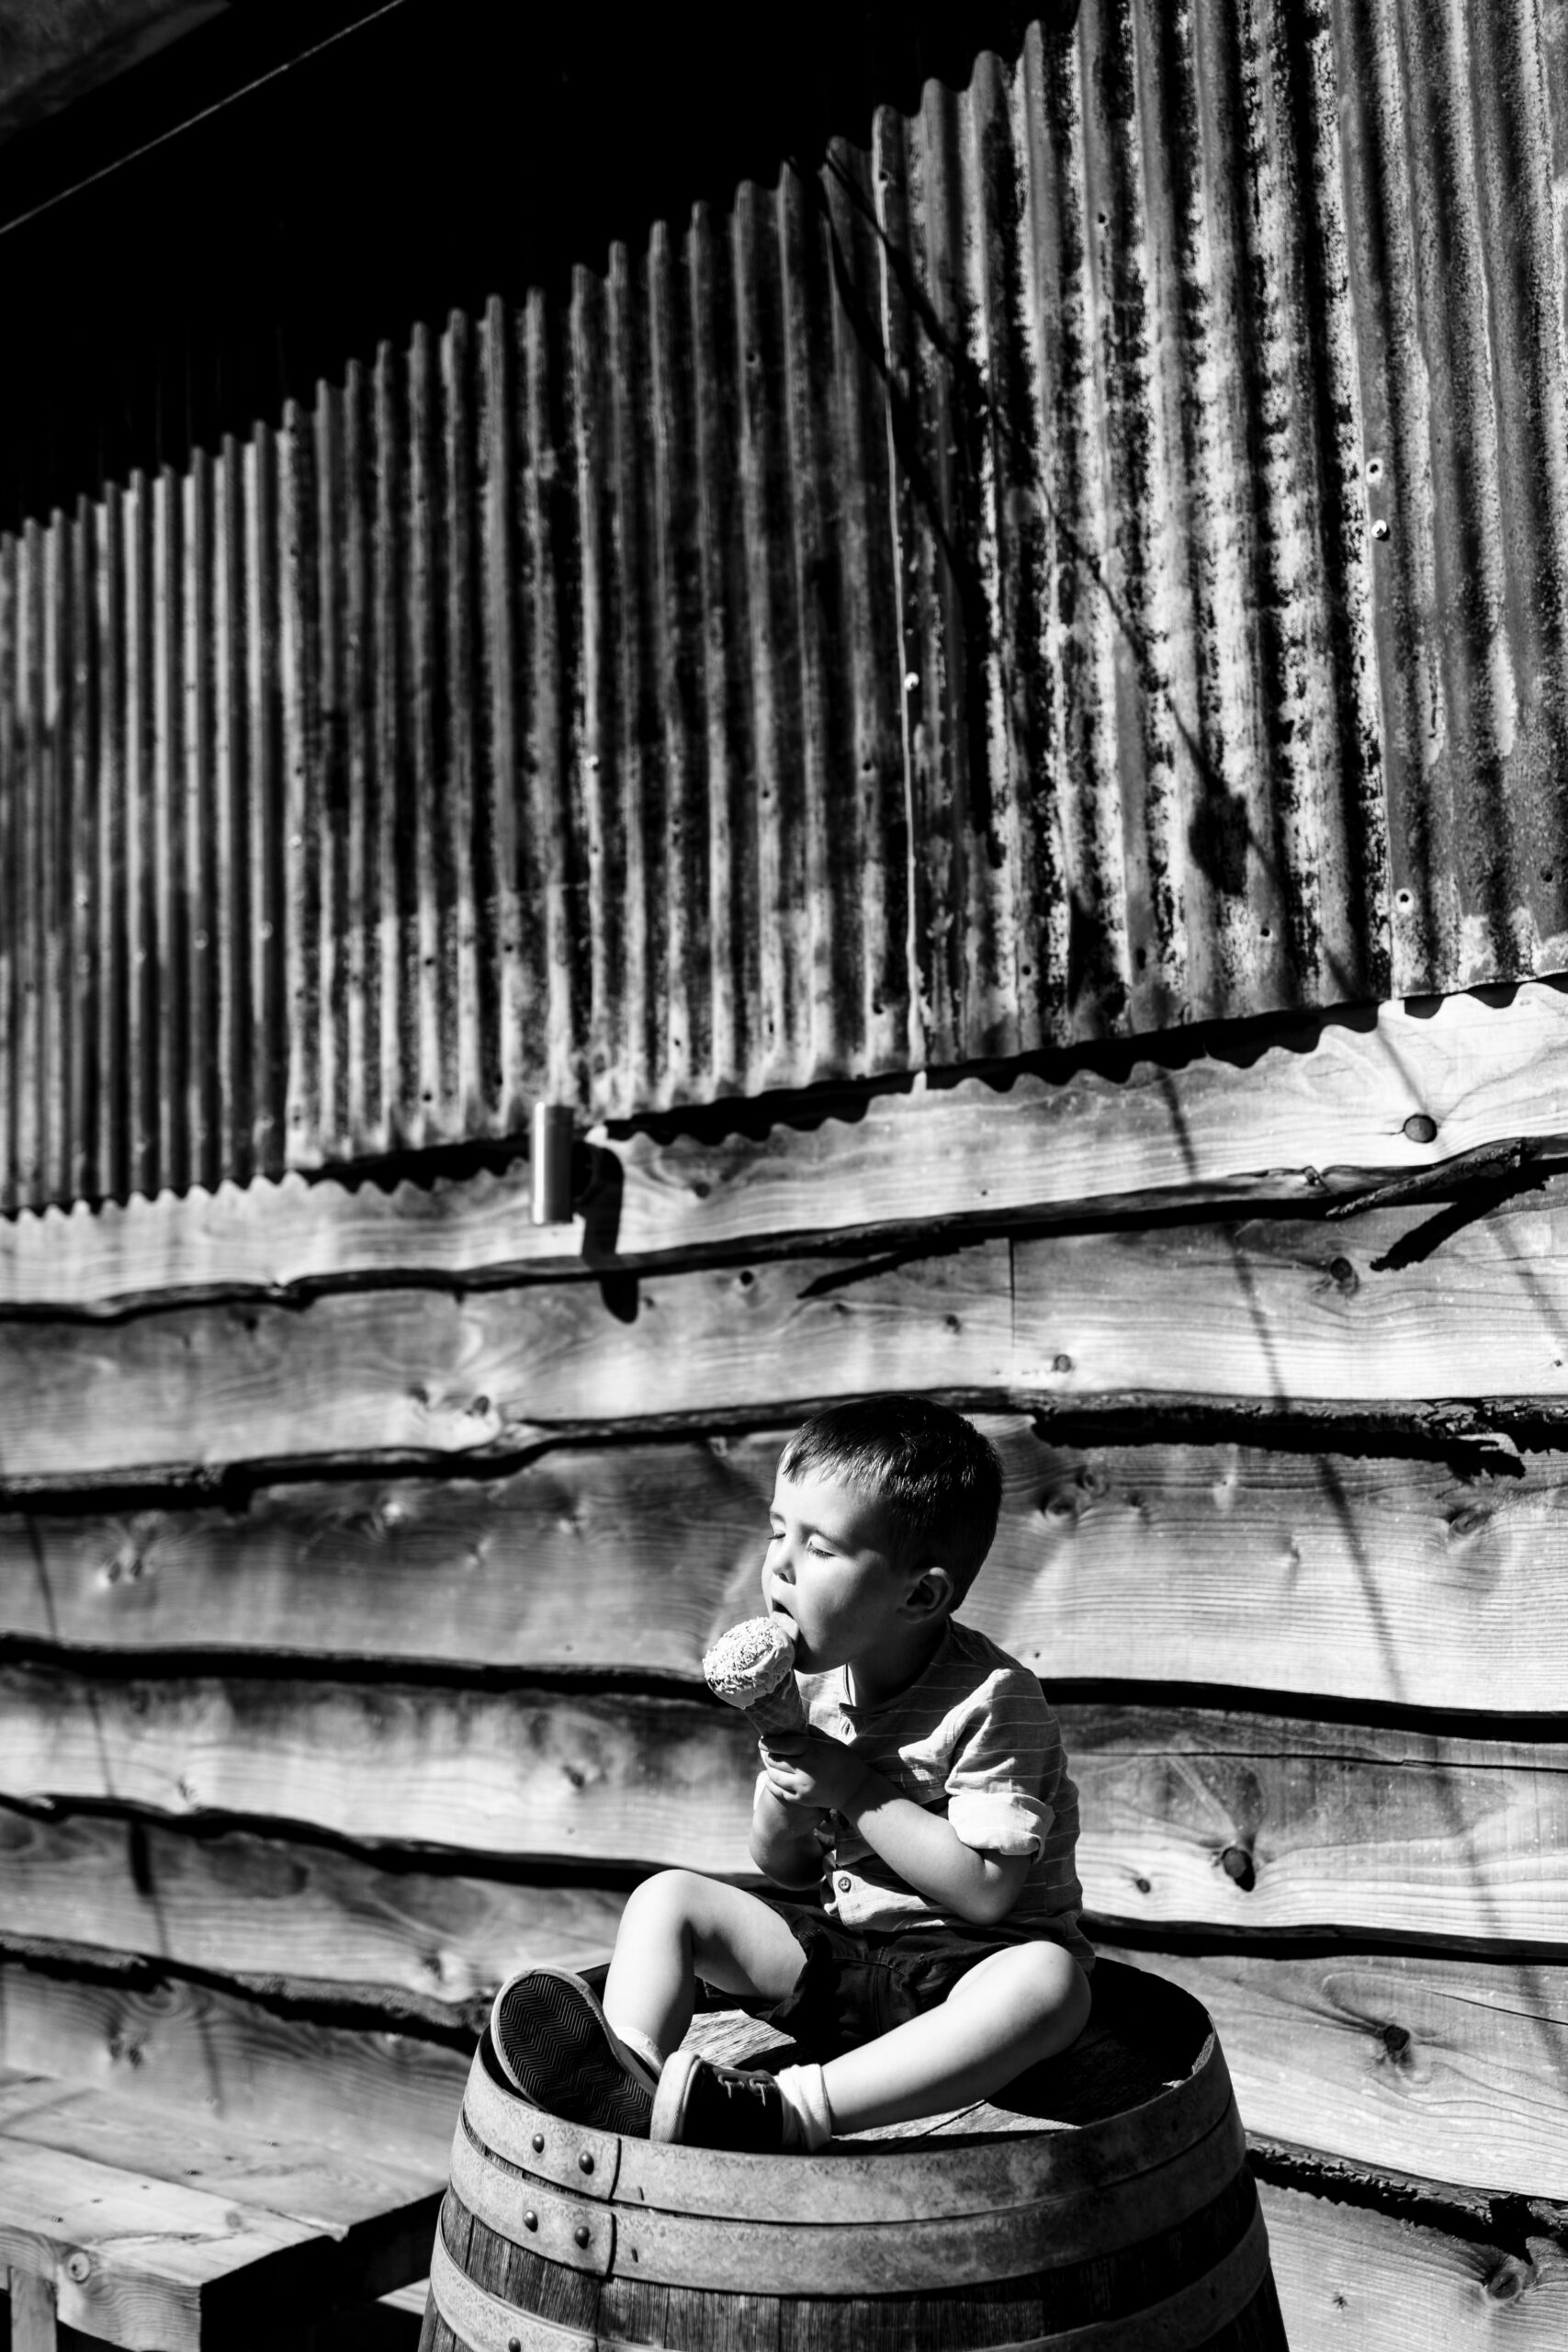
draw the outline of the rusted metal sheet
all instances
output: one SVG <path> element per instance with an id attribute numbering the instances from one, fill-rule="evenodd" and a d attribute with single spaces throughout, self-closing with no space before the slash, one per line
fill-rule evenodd
<path id="1" fill-rule="evenodd" d="M 251 435 L 0 542 L 0 1201 L 96 1198 L 521 1133 L 539 1094 L 605 1117 L 1220 1017 L 1459 986 L 1568 963 L 1557 790 L 1568 461 L 1561 173 L 1568 35 L 1543 0 L 1454 9 L 1435 0 L 1088 0 L 1070 35 L 1043 31 L 827 158 L 613 253 L 608 271 L 419 331 Z"/>

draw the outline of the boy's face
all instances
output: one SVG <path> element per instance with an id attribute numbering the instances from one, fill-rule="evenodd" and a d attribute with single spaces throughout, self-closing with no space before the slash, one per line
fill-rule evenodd
<path id="1" fill-rule="evenodd" d="M 908 1625 L 903 1606 L 916 1578 L 898 1564 L 897 1530 L 877 1497 L 829 1476 L 791 1478 L 780 1472 L 771 1509 L 772 1534 L 761 1572 L 762 1595 L 767 1611 L 786 1620 L 795 1632 L 795 1669 L 815 1674 L 875 1656 L 890 1637 Z"/>

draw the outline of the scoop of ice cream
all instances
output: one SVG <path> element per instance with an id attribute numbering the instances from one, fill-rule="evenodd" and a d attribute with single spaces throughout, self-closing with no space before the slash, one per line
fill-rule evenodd
<path id="1" fill-rule="evenodd" d="M 795 1639 L 785 1624 L 773 1616 L 758 1616 L 730 1628 L 704 1656 L 703 1671 L 712 1691 L 727 1702 L 743 1708 L 778 1690 L 794 1670 Z"/>

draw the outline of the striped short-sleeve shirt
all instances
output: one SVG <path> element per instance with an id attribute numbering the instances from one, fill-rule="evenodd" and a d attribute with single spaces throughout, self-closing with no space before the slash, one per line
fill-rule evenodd
<path id="1" fill-rule="evenodd" d="M 950 1620 L 942 1644 L 918 1680 L 878 1708 L 851 1703 L 845 1669 L 802 1678 L 803 1695 L 813 1729 L 850 1745 L 900 1793 L 945 1816 L 961 1842 L 981 1851 L 1031 1857 L 1028 1874 L 1015 1905 L 988 1930 L 1001 1939 L 1047 1939 L 1063 1944 L 1088 1970 L 1094 1956 L 1078 1923 L 1083 1897 L 1074 1861 L 1078 1826 L 1077 1792 L 1068 1774 L 1056 1717 L 1035 1677 L 980 1632 Z M 944 1917 L 890 1868 L 848 1824 L 834 1816 L 835 1839 L 825 1892 L 828 1908 L 849 1928 L 880 1928 Z"/>

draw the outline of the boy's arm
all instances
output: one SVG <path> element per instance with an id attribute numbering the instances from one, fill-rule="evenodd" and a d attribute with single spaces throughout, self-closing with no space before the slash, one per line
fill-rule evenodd
<path id="1" fill-rule="evenodd" d="M 991 1925 L 1002 1918 L 1017 1901 L 1031 1864 L 1030 1855 L 1000 1855 L 965 1846 L 944 1818 L 897 1792 L 885 1778 L 867 1769 L 857 1794 L 838 1808 L 884 1862 L 935 1908 L 953 1913 L 975 1925 Z"/>
<path id="2" fill-rule="evenodd" d="M 752 1849 L 761 1868 L 769 1868 L 758 1852 L 755 1825 L 766 1794 L 784 1812 L 809 1804 L 835 1809 L 906 1883 L 932 1905 L 978 1925 L 993 1924 L 1013 1907 L 1027 1875 L 1031 1856 L 990 1853 L 964 1844 L 943 1817 L 898 1792 L 886 1778 L 857 1758 L 851 1747 L 820 1736 L 801 1735 L 770 1740 L 766 1772 L 759 1786 Z"/>
<path id="3" fill-rule="evenodd" d="M 776 1793 L 765 1774 L 757 1782 L 749 1849 L 756 1867 L 777 1884 L 795 1891 L 816 1887 L 823 1876 L 824 1854 L 817 1831 L 824 1815 L 821 1807 L 797 1804 Z"/>

